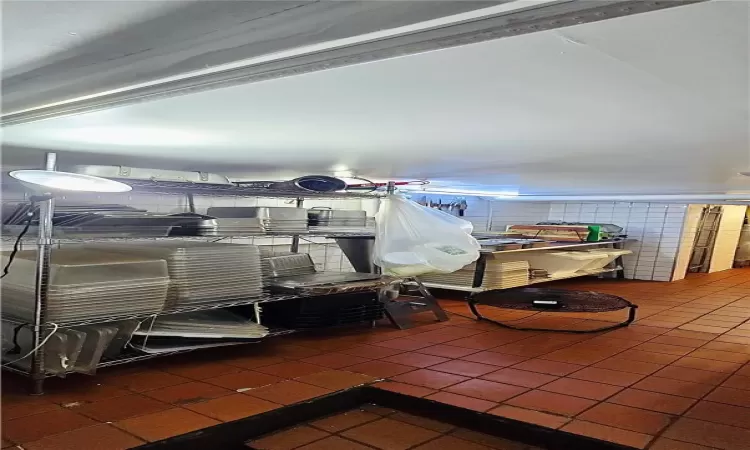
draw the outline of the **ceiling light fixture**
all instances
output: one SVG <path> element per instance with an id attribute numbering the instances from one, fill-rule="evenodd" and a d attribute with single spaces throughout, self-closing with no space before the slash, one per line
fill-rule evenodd
<path id="1" fill-rule="evenodd" d="M 402 189 L 411 192 L 417 192 L 425 194 L 443 194 L 460 195 L 481 196 L 501 198 L 511 198 L 520 196 L 518 190 L 503 190 L 491 191 L 455 188 L 438 188 L 426 187 L 428 188 L 412 189 Z"/>
<path id="2" fill-rule="evenodd" d="M 88 175 L 64 172 L 41 170 L 18 170 L 9 172 L 9 176 L 17 180 L 26 187 L 35 192 L 47 193 L 60 191 L 110 193 L 119 193 L 131 191 L 132 187 L 124 183 L 104 178 Z"/>
<path id="3" fill-rule="evenodd" d="M 38 267 L 42 267 L 49 261 L 52 235 L 53 200 L 55 192 L 78 192 L 119 193 L 131 191 L 132 187 L 124 183 L 104 178 L 87 175 L 55 171 L 56 157 L 55 153 L 48 153 L 47 158 L 47 164 L 48 170 L 18 170 L 9 172 L 9 176 L 17 180 L 25 187 L 34 193 L 29 200 L 31 207 L 26 213 L 25 225 L 18 235 L 2 271 L 0 278 L 7 276 L 16 255 L 20 249 L 20 244 L 24 236 L 28 231 L 36 214 L 36 204 L 40 205 L 38 217 L 39 227 L 38 237 L 40 246 L 45 250 L 38 252 Z M 36 296 L 40 295 L 41 278 L 38 270 L 36 284 Z"/>
<path id="4" fill-rule="evenodd" d="M 338 178 L 349 178 L 354 177 L 354 173 L 348 166 L 341 164 L 337 164 L 332 167 L 333 175 Z"/>

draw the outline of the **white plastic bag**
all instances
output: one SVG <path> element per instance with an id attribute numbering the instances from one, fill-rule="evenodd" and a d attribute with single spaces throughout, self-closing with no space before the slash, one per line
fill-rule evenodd
<path id="1" fill-rule="evenodd" d="M 381 201 L 380 208 L 376 215 L 376 237 L 374 247 L 373 263 L 381 267 L 384 274 L 406 277 L 434 273 L 452 273 L 479 259 L 480 244 L 469 234 L 474 230 L 471 223 L 444 212 L 423 206 L 399 196 L 389 196 Z"/>

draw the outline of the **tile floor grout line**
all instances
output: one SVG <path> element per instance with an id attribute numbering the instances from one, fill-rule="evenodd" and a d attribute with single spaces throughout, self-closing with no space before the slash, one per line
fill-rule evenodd
<path id="1" fill-rule="evenodd" d="M 540 389 L 545 386 L 554 382 L 562 378 L 567 378 L 568 375 L 571 375 L 587 368 L 591 367 L 595 364 L 597 364 L 602 361 L 598 361 L 587 365 L 581 365 L 582 367 L 578 370 L 567 375 L 560 376 L 554 375 L 558 377 L 554 380 L 550 381 L 522 393 L 516 395 L 501 402 L 496 403 L 500 406 L 505 405 L 510 406 L 514 406 L 506 404 L 508 401 L 525 394 L 531 391 Z M 612 386 L 622 387 L 622 389 L 616 393 L 611 395 L 604 400 L 596 401 L 597 402 L 579 413 L 578 415 L 582 414 L 592 408 L 604 402 L 608 399 L 622 391 L 631 387 L 634 383 L 629 386 L 625 387 L 614 385 Z M 570 345 L 559 349 L 553 350 L 551 352 L 540 355 L 529 359 L 543 359 L 543 356 L 547 355 L 551 353 L 571 347 L 577 344 L 585 341 L 589 339 L 585 339 L 578 341 L 574 342 Z M 624 349 L 620 352 L 616 354 L 602 360 L 603 361 L 610 358 L 632 349 L 632 347 L 630 348 Z M 441 392 L 448 388 L 456 385 L 462 383 L 460 382 L 455 384 L 444 387 L 439 390 Z M 591 339 L 602 336 L 607 336 L 608 332 L 607 333 L 599 334 L 590 338 Z M 512 365 L 498 369 L 498 371 L 508 367 L 512 368 L 516 365 Z M 558 416 L 563 417 L 570 418 L 571 420 L 576 416 L 572 417 L 561 415 Z M 518 342 L 533 337 L 532 335 L 528 337 L 515 342 Z M 472 379 L 482 379 L 479 377 L 472 377 Z M 544 412 L 546 411 L 530 410 L 533 411 Z M 647 375 L 640 379 L 647 378 Z M 584 398 L 572 395 L 577 398 Z M 646 411 L 650 411 L 652 410 L 641 409 Z M 486 351 L 491 351 L 491 349 L 487 349 Z M 522 369 L 515 369 L 518 370 L 524 370 Z M 593 399 L 586 399 L 589 400 L 595 400 Z M 446 345 L 447 344 L 449 345 L 450 340 Z M 562 395 L 568 395 L 567 393 Z M 521 409 L 527 409 L 526 407 Z M 601 383 L 604 384 L 610 384 L 606 383 Z M 553 415 L 558 415 L 556 414 L 553 413 Z M 500 345 L 505 345 L 504 343 Z M 497 348 L 496 346 L 492 348 Z M 447 373 L 446 371 L 442 373 Z M 538 371 L 534 373 L 539 373 Z M 658 335 L 657 337 L 662 335 Z M 518 363 L 516 364 L 522 364 Z"/>
<path id="2" fill-rule="evenodd" d="M 712 306 L 711 310 L 703 313 L 696 318 L 686 323 L 691 323 L 707 316 L 720 312 L 724 308 L 740 308 L 739 304 L 733 306 L 734 303 L 742 301 L 746 297 L 750 298 L 750 295 L 741 295 L 729 302 L 718 306 L 707 303 L 700 303 L 692 304 L 694 301 L 711 296 L 716 296 L 724 290 L 731 289 L 738 285 L 744 284 L 749 282 L 744 282 L 740 283 L 736 283 L 728 287 L 720 288 L 716 288 L 712 293 L 703 295 L 699 297 L 691 299 L 679 304 L 670 306 L 669 308 L 653 314 L 654 315 L 668 312 L 681 307 L 689 307 Z M 749 322 L 746 318 L 744 320 L 731 326 L 726 328 L 726 331 L 717 334 L 711 333 L 713 336 L 698 347 L 694 348 L 688 353 L 684 355 L 673 355 L 678 357 L 676 360 L 664 365 L 659 364 L 663 367 L 682 367 L 680 366 L 675 366 L 674 363 L 688 357 L 702 360 L 732 363 L 736 362 L 717 359 L 713 359 L 702 357 L 689 356 L 699 349 L 710 350 L 705 348 L 708 344 L 716 342 L 724 342 L 722 341 L 716 341 L 722 336 L 735 336 L 727 334 L 738 329 Z M 706 401 L 705 397 L 716 391 L 717 387 L 724 387 L 724 383 L 731 377 L 737 375 L 737 373 L 745 367 L 747 367 L 747 363 L 735 363 L 739 365 L 737 368 L 729 372 L 715 372 L 717 373 L 726 374 L 726 376 L 720 384 L 708 384 L 713 387 L 705 394 L 697 399 L 692 400 L 696 400 L 689 410 L 675 417 L 682 417 L 695 407 L 699 403 L 702 401 Z M 670 328 L 666 328 L 661 333 L 651 337 L 644 341 L 640 341 L 632 347 L 627 348 L 617 353 L 602 360 L 583 365 L 580 370 L 593 366 L 630 350 L 642 343 L 649 342 L 657 338 L 665 335 L 671 331 L 675 330 L 679 330 L 682 325 L 678 324 Z M 570 345 L 553 350 L 546 353 L 531 358 L 524 356 L 525 360 L 538 359 L 549 361 L 555 361 L 553 360 L 546 360 L 544 357 L 554 352 L 568 348 L 577 344 L 589 341 L 594 338 L 588 338 L 583 340 L 571 343 Z M 302 343 L 293 343 L 290 345 L 296 345 L 300 347 L 309 348 L 323 354 L 341 351 L 343 349 L 327 350 L 319 350 L 313 347 L 307 347 Z M 487 349 L 467 349 L 475 351 L 471 354 L 479 353 L 485 351 L 492 351 L 503 345 L 508 343 L 504 343 L 498 346 Z M 380 341 L 379 342 L 392 339 L 399 339 L 403 338 L 407 339 L 411 336 L 415 336 L 423 333 L 415 333 L 417 334 L 394 337 Z M 348 348 L 352 348 L 361 345 L 368 345 L 377 344 L 377 342 L 367 342 L 363 343 L 352 343 L 352 347 L 345 347 Z M 341 370 L 347 370 L 344 368 L 336 369 L 324 366 L 319 366 L 322 370 L 320 371 Z M 131 395 L 144 396 L 142 392 L 132 391 L 128 390 L 126 395 Z M 542 388 L 555 381 L 554 380 L 543 384 L 530 390 L 542 390 Z M 500 366 L 495 370 L 501 370 L 505 368 L 511 368 L 521 363 L 520 362 L 507 366 Z M 188 378 L 190 380 L 179 384 L 186 384 L 192 382 L 206 382 L 203 380 Z M 413 352 L 419 352 L 420 349 L 412 350 L 404 350 L 398 349 L 401 354 Z M 451 345 L 449 341 L 439 343 L 430 343 L 430 346 L 439 345 Z M 643 379 L 656 375 L 653 375 L 659 371 L 648 374 L 638 374 L 643 375 L 641 379 Z M 612 396 L 610 396 L 602 400 L 596 400 L 598 405 L 599 404 L 607 402 Z M 252 371 L 256 368 L 250 369 L 240 366 L 236 366 L 239 370 L 246 371 Z M 629 389 L 637 389 L 632 387 L 638 382 L 636 382 L 627 387 L 617 386 L 623 388 L 622 390 Z M 447 360 L 454 361 L 465 361 L 458 357 L 452 357 Z M 561 377 L 556 375 L 558 380 L 561 378 L 566 378 L 578 371 L 575 371 Z M 181 405 L 176 405 L 165 401 L 165 404 L 177 408 L 181 408 Z M 528 336 L 513 342 L 521 342 L 534 336 Z M 701 285 L 708 285 L 722 282 L 720 281 L 715 281 L 713 282 L 704 283 Z M 606 336 L 610 333 L 596 334 L 594 337 Z M 522 394 L 518 394 L 503 401 L 506 402 Z M 584 319 L 575 321 L 577 323 L 584 322 L 589 319 Z M 300 361 L 305 358 L 298 358 L 295 360 L 286 360 L 289 361 Z M 407 373 L 420 369 L 422 368 L 412 368 L 412 370 L 404 373 Z M 481 334 L 488 331 L 484 330 L 475 334 Z M 388 357 L 382 357 L 374 360 L 381 360 Z M 482 379 L 478 377 L 469 377 L 473 379 Z M 733 297 L 740 294 L 729 294 Z M 690 289 L 685 289 L 677 292 L 687 291 Z M 233 393 L 229 392 L 224 395 L 230 395 Z M 164 373 L 171 373 L 167 369 Z M 463 339 L 463 337 L 454 339 L 453 340 Z M 609 336 L 612 338 L 616 339 L 616 336 Z M 735 353 L 742 354 L 742 352 L 730 352 Z M 503 402 L 497 403 L 499 406 Z M 469 329 L 468 325 L 465 329 Z M 143 391 L 147 393 L 151 391 Z M 675 395 L 673 394 L 665 394 L 668 395 Z M 101 423 L 108 423 L 106 422 L 98 422 Z M 137 415 L 132 417 L 139 417 Z M 309 364 L 318 365 L 313 363 Z M 425 368 L 431 367 L 430 365 Z M 464 325 L 462 322 L 460 325 Z M 195 411 L 189 410 L 187 410 L 193 412 Z M 582 412 L 578 414 L 584 414 Z M 433 330 L 428 330 L 428 332 Z M 656 353 L 661 353 L 657 351 Z"/>
<path id="3" fill-rule="evenodd" d="M 648 342 L 658 337 L 662 336 L 672 330 L 679 329 L 679 325 L 668 329 L 664 332 L 653 337 L 647 340 L 628 348 L 624 349 L 620 352 L 596 362 L 591 363 L 583 367 L 579 370 L 566 375 L 560 376 L 559 375 L 557 379 L 541 385 L 531 390 L 540 389 L 549 384 L 560 379 L 561 378 L 565 378 L 569 375 L 571 375 L 585 369 L 593 366 L 601 362 L 614 357 L 630 350 L 644 342 Z M 605 403 L 611 398 L 621 392 L 627 389 L 636 389 L 632 387 L 638 382 L 636 382 L 626 387 L 618 386 L 624 388 L 619 391 L 602 400 L 600 400 L 571 418 L 571 420 L 575 420 L 575 418 L 583 414 L 587 411 L 601 404 L 601 403 Z M 652 443 L 656 442 L 657 438 L 661 436 L 669 427 L 683 416 L 687 411 L 686 411 L 678 415 L 670 414 L 667 415 L 670 417 L 670 424 L 666 426 L 656 435 L 652 435 L 653 437 L 649 444 L 647 445 L 647 449 Z M 571 347 L 581 342 L 583 342 L 590 339 L 586 339 L 574 343 L 569 346 L 558 349 L 535 357 L 530 359 L 544 359 L 544 357 L 550 354 L 563 349 Z M 695 400 L 691 408 L 695 406 L 699 402 L 713 391 L 718 386 L 714 386 L 714 387 L 710 392 L 706 394 L 702 397 L 698 399 L 691 399 Z M 501 405 L 505 405 L 508 401 L 513 399 L 524 394 L 522 393 L 507 399 L 499 403 Z M 663 368 L 674 364 L 674 362 L 678 361 L 687 356 L 688 355 L 683 355 L 673 362 L 669 364 L 663 365 L 662 369 Z M 712 342 L 719 336 L 715 336 L 698 348 L 701 348 L 710 342 Z M 644 411 L 651 411 L 664 414 L 662 412 L 658 411 L 651 410 L 643 408 L 634 408 Z M 652 375 L 659 371 L 657 371 L 650 374 L 645 375 L 640 379 L 642 380 Z M 594 337 L 606 336 L 610 333 L 605 333 Z M 497 348 L 500 346 L 484 350 L 486 351 L 490 351 L 495 348 Z M 522 363 L 519 363 L 509 366 L 510 368 Z M 722 308 L 720 307 L 712 310 L 712 312 Z M 741 324 L 739 324 L 732 328 L 730 330 L 735 328 Z M 741 367 L 735 370 L 737 371 L 741 369 Z M 477 379 L 479 377 L 473 377 L 473 379 Z M 448 340 L 446 344 L 450 345 Z M 441 391 L 445 389 L 446 388 L 442 388 Z M 563 417 L 569 417 L 567 416 L 560 416 Z M 642 373 L 637 375 L 643 375 Z M 618 428 L 617 426 L 612 428 Z M 677 307 L 676 305 L 672 308 Z M 578 398 L 583 398 L 581 397 L 575 397 Z M 671 309 L 670 307 L 667 311 Z M 552 361 L 551 359 L 547 361 Z M 606 382 L 602 384 L 607 384 Z M 530 392 L 529 390 L 525 392 Z M 536 411 L 535 409 L 531 411 Z M 524 340 L 529 338 L 525 338 Z M 453 359 L 456 360 L 456 358 Z"/>
<path id="4" fill-rule="evenodd" d="M 646 448 L 648 449 L 655 444 L 658 439 L 662 437 L 665 432 L 680 419 L 685 418 L 687 414 L 695 408 L 701 402 L 718 388 L 722 386 L 730 378 L 735 375 L 740 370 L 748 364 L 746 362 L 729 374 L 720 384 L 714 385 L 709 391 L 699 398 L 686 410 L 678 416 L 676 416 L 674 421 L 660 431 Z M 747 319 L 736 326 L 731 328 L 726 332 L 717 335 L 697 348 L 702 348 L 706 345 L 714 341 L 719 337 L 735 329 L 742 324 L 747 323 Z M 725 305 L 711 311 L 713 312 L 727 305 Z M 675 361 L 679 361 L 682 357 Z M 681 441 L 684 442 L 693 443 L 686 441 Z"/>
<path id="5" fill-rule="evenodd" d="M 151 442 L 142 437 L 136 435 L 125 429 L 118 427 L 113 423 L 115 422 L 109 423 L 111 422 L 104 422 L 106 423 L 112 427 L 120 431 L 145 443 L 140 445 L 144 445 L 149 443 Z"/>

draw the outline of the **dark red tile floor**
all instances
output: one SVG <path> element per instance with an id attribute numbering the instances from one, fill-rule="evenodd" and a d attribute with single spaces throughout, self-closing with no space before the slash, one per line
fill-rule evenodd
<path id="1" fill-rule="evenodd" d="M 247 442 L 248 448 L 260 450 L 366 450 L 379 449 L 386 450 L 404 450 L 409 449 L 424 450 L 541 450 L 539 448 L 514 442 L 398 411 L 365 404 L 362 408 L 334 415 L 273 433 Z"/>
<path id="2" fill-rule="evenodd" d="M 669 283 L 607 280 L 570 281 L 557 286 L 613 293 L 640 305 L 638 322 L 628 328 L 597 334 L 544 333 L 515 331 L 472 320 L 464 302 L 445 300 L 442 305 L 452 314 L 449 322 L 435 323 L 426 318 L 411 330 L 397 330 L 387 325 L 292 335 L 259 344 L 177 356 L 101 370 L 96 377 L 78 376 L 48 380 L 46 396 L 32 398 L 24 393 L 27 380 L 4 372 L 2 396 L 2 448 L 19 445 L 28 450 L 90 449 L 124 449 L 260 413 L 368 382 L 388 390 L 632 446 L 657 450 L 750 449 L 750 269 L 737 269 Z M 622 318 L 624 312 L 592 314 L 537 314 L 484 308 L 486 316 L 530 325 L 570 329 L 591 329 Z M 340 438 L 363 442 L 344 433 L 325 437 L 327 448 L 338 448 Z M 435 441 L 431 438 L 419 444 L 408 442 L 397 448 L 409 448 Z M 448 444 L 461 436 L 439 436 Z"/>

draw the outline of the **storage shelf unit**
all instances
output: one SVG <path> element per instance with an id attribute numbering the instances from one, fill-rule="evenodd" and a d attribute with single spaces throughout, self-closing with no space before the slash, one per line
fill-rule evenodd
<path id="1" fill-rule="evenodd" d="M 555 276 L 543 278 L 530 279 L 527 285 L 542 283 L 586 276 L 594 276 L 606 273 L 620 272 L 624 269 L 620 266 L 619 267 L 596 270 L 585 270 L 559 276 Z M 479 287 L 470 287 L 458 285 L 443 284 L 437 283 L 423 282 L 424 286 L 429 288 L 451 290 L 474 293 L 485 292 L 483 291 L 489 290 Z"/>
<path id="2" fill-rule="evenodd" d="M 277 237 L 325 237 L 329 238 L 344 237 L 374 237 L 374 232 L 369 230 L 357 231 L 341 231 L 333 229 L 329 231 L 319 228 L 303 233 L 278 232 L 236 233 L 223 233 L 219 235 L 187 236 L 168 236 L 169 227 L 140 229 L 121 227 L 64 227 L 56 227 L 53 231 L 53 238 L 74 242 L 93 242 L 119 240 L 154 239 L 189 240 L 220 240 L 230 238 Z M 3 225 L 1 229 L 4 241 L 15 239 L 24 227 L 20 225 Z M 38 226 L 30 226 L 24 240 L 36 239 L 38 232 Z"/>
<path id="3" fill-rule="evenodd" d="M 97 369 L 100 368 L 116 366 L 126 364 L 168 356 L 187 353 L 194 351 L 193 349 L 178 350 L 149 354 L 126 353 L 114 358 L 102 360 L 97 366 Z M 269 333 L 261 340 L 292 334 L 297 332 L 296 330 L 286 329 L 269 330 Z M 29 372 L 10 366 L 3 369 L 20 375 L 29 376 Z M 58 376 L 57 374 L 44 373 L 43 378 L 50 378 Z M 252 345 L 247 343 L 239 343 L 229 346 L 240 345 Z"/>
<path id="4" fill-rule="evenodd" d="M 147 319 L 152 317 L 184 313 L 222 309 L 239 306 L 254 305 L 261 305 L 264 303 L 274 302 L 302 298 L 300 295 L 275 295 L 269 294 L 266 298 L 258 299 L 235 300 L 218 302 L 201 305 L 194 305 L 171 308 L 167 308 L 157 313 L 143 314 L 112 315 L 99 317 L 94 319 L 64 322 L 55 322 L 60 328 L 67 328 L 88 325 L 99 324 L 124 320 L 143 319 Z M 2 320 L 20 324 L 28 321 L 16 318 L 11 315 L 3 314 Z"/>
<path id="5" fill-rule="evenodd" d="M 373 198 L 378 197 L 380 193 L 342 192 L 302 192 L 289 190 L 240 186 L 236 185 L 217 185 L 190 183 L 181 183 L 164 181 L 134 180 L 118 180 L 129 184 L 135 193 L 169 194 L 180 195 L 226 196 L 237 197 L 261 197 L 284 198 L 317 198 L 334 199 Z"/>
<path id="6" fill-rule="evenodd" d="M 604 247 L 612 245 L 621 244 L 630 241 L 634 241 L 631 239 L 611 239 L 613 240 L 608 240 L 593 242 L 560 243 L 552 243 L 548 246 L 517 249 L 511 250 L 489 251 L 482 251 L 482 253 L 489 254 L 503 254 L 519 252 L 542 251 L 566 249 L 588 247 L 586 248 L 595 247 Z"/>
<path id="7" fill-rule="evenodd" d="M 482 287 L 487 261 L 487 257 L 491 255 L 502 255 L 523 252 L 540 252 L 564 249 L 608 247 L 621 248 L 627 242 L 634 241 L 631 239 L 614 239 L 605 241 L 576 243 L 554 243 L 545 247 L 539 247 L 520 249 L 492 251 L 483 249 L 480 253 L 480 257 L 475 264 L 475 269 L 472 286 L 422 282 L 428 288 L 452 290 L 465 292 L 473 294 L 490 290 Z M 582 270 L 575 273 L 536 279 L 530 279 L 527 285 L 578 277 L 598 275 L 608 273 L 616 273 L 618 277 L 622 276 L 623 264 L 620 256 L 614 263 L 615 267 L 595 270 Z M 518 259 L 524 259 L 520 255 Z"/>
<path id="8" fill-rule="evenodd" d="M 291 251 L 297 251 L 300 237 L 346 237 L 373 236 L 370 230 L 361 231 L 333 230 L 329 233 L 324 230 L 316 229 L 304 234 L 284 233 L 244 233 L 215 236 L 168 236 L 168 228 L 149 229 L 142 233 L 118 227 L 92 229 L 59 227 L 56 233 L 54 227 L 34 227 L 29 228 L 23 241 L 36 241 L 36 247 L 40 258 L 38 268 L 40 279 L 45 280 L 49 275 L 49 251 L 59 242 L 97 242 L 115 240 L 165 239 L 174 240 L 196 239 L 206 241 L 218 241 L 234 237 L 275 237 L 280 236 L 292 238 Z M 297 199 L 296 206 L 301 208 L 304 198 L 347 199 L 374 199 L 380 197 L 379 193 L 336 192 L 330 193 L 301 192 L 230 185 L 205 185 L 169 182 L 124 180 L 137 193 L 187 195 L 189 205 L 193 203 L 192 196 L 273 197 Z M 201 305 L 194 305 L 165 309 L 155 314 L 140 314 L 116 316 L 105 316 L 87 320 L 56 323 L 57 327 L 64 328 L 132 319 L 149 319 L 164 315 L 220 309 L 246 305 L 256 305 L 255 314 L 260 318 L 261 304 L 303 298 L 299 295 L 267 295 L 260 299 L 241 299 Z M 32 377 L 32 393 L 40 395 L 43 391 L 43 380 L 51 375 L 44 370 L 43 353 L 39 345 L 33 354 L 31 368 L 27 371 L 4 365 L 2 369 Z M 44 320 L 46 283 L 42 282 L 37 287 L 36 309 L 42 314 L 35 314 L 36 320 L 29 324 L 34 336 L 34 343 L 40 343 L 54 327 Z M 188 349 L 155 354 L 124 354 L 120 357 L 101 361 L 97 367 L 104 367 L 123 364 L 191 351 Z M 53 212 L 53 201 L 47 199 L 40 210 L 40 223 L 50 223 Z M 23 226 L 4 226 L 2 238 L 6 243 L 15 241 Z M 289 334 L 296 331 L 287 329 L 273 329 L 264 339 Z M 55 154 L 48 154 L 46 170 L 54 170 Z M 21 323 L 27 322 L 3 314 L 2 319 L 10 322 Z"/>

